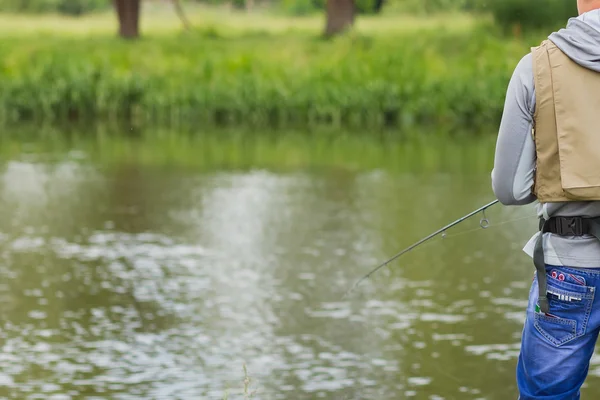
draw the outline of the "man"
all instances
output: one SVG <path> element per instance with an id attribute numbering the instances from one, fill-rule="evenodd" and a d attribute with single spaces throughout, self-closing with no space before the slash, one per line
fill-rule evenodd
<path id="1" fill-rule="evenodd" d="M 540 232 L 533 236 L 524 249 L 534 262 L 536 272 L 530 293 L 517 368 L 517 382 L 521 399 L 567 400 L 580 398 L 580 389 L 586 378 L 600 328 L 600 296 L 594 296 L 600 284 L 600 220 L 593 217 L 600 217 L 600 0 L 577 0 L 579 17 L 570 19 L 566 27 L 552 34 L 540 46 L 536 47 L 519 62 L 510 81 L 498 138 L 492 180 L 493 191 L 504 205 L 523 205 L 538 201 L 537 208 L 540 219 Z"/>

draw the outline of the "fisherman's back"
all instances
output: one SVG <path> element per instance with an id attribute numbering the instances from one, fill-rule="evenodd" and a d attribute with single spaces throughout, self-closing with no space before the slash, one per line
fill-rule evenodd
<path id="1" fill-rule="evenodd" d="M 600 327 L 600 297 L 596 298 L 595 293 L 600 287 L 600 217 L 600 185 L 600 0 L 578 0 L 581 16 L 570 20 L 566 28 L 554 33 L 522 59 L 515 70 L 509 86 L 497 146 L 492 181 L 494 191 L 501 202 L 507 205 L 523 205 L 538 201 L 537 208 L 540 219 L 540 231 L 533 236 L 523 250 L 532 257 L 537 272 L 531 288 L 517 371 L 517 379 L 521 399 L 579 399 L 579 390 L 585 379 Z"/>

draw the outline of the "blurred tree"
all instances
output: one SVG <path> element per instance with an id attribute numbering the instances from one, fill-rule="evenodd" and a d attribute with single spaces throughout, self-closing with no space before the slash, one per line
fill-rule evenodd
<path id="1" fill-rule="evenodd" d="M 49 13 L 56 12 L 62 14 L 78 16 L 87 13 L 100 10 L 108 9 L 110 6 L 110 0 L 0 0 L 0 11 L 5 12 Z"/>
<path id="2" fill-rule="evenodd" d="M 326 21 L 325 36 L 329 37 L 342 32 L 353 25 L 355 13 L 355 5 L 354 0 L 327 0 L 326 9 L 326 15 L 327 13 Z"/>
<path id="3" fill-rule="evenodd" d="M 192 26 L 186 15 L 182 6 L 180 0 L 172 0 L 172 2 L 175 8 L 175 10 L 181 20 L 183 24 L 185 29 L 191 29 Z"/>
<path id="4" fill-rule="evenodd" d="M 114 0 L 114 4 L 119 20 L 119 33 L 121 37 L 128 39 L 136 38 L 139 37 L 139 21 L 141 1 L 139 0 Z"/>

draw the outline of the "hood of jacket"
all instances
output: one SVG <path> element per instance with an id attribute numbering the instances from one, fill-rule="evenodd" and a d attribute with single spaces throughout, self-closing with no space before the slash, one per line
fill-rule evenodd
<path id="1" fill-rule="evenodd" d="M 576 63 L 588 69 L 600 72 L 600 9 L 590 11 L 579 16 L 569 19 L 566 27 L 551 34 L 548 38 L 564 53 Z"/>

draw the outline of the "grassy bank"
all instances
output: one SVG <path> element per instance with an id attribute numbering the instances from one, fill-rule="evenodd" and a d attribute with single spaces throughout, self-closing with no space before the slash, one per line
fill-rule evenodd
<path id="1" fill-rule="evenodd" d="M 87 17 L 88 25 L 58 17 L 39 17 L 40 24 L 31 23 L 32 29 L 15 27 L 11 35 L 0 40 L 0 119 L 4 121 L 91 119 L 120 119 L 142 123 L 239 124 L 279 126 L 293 125 L 376 126 L 394 126 L 417 123 L 487 126 L 498 122 L 509 77 L 516 63 L 533 42 L 509 41 L 489 32 L 489 25 L 479 26 L 465 16 L 452 22 L 442 17 L 419 24 L 415 18 L 402 29 L 392 25 L 403 20 L 392 16 L 361 18 L 356 31 L 331 41 L 320 40 L 316 17 L 289 20 L 290 31 L 281 30 L 283 17 L 230 15 L 219 24 L 206 17 L 204 24 L 195 20 L 196 31 L 184 33 L 177 30 L 176 19 L 154 17 L 151 11 L 145 18 L 145 38 L 132 44 L 114 38 L 111 14 Z M 156 18 L 157 29 L 152 28 L 152 18 Z M 0 30 L 10 30 L 6 23 Z M 65 22 L 59 29 L 57 21 Z M 254 26 L 258 20 L 263 28 Z"/>

